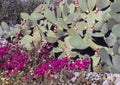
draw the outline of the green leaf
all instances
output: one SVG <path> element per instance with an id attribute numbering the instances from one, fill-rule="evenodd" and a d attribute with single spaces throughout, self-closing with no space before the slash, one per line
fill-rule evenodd
<path id="1" fill-rule="evenodd" d="M 76 27 L 81 30 L 83 31 L 85 28 L 85 26 L 87 26 L 86 22 L 78 22 L 77 24 L 76 22 Z"/>
<path id="2" fill-rule="evenodd" d="M 48 6 L 50 4 L 50 0 L 44 0 L 47 4 Z"/>
<path id="3" fill-rule="evenodd" d="M 72 13 L 68 15 L 67 18 L 66 22 L 70 23 L 74 23 L 74 19 L 79 19 L 79 14 L 77 13 Z"/>
<path id="4" fill-rule="evenodd" d="M 1 26 L 3 30 L 9 32 L 10 30 L 10 29 L 7 23 L 5 22 L 1 22 Z"/>
<path id="5" fill-rule="evenodd" d="M 70 4 L 69 9 L 70 9 L 70 13 L 74 13 L 75 9 L 75 5 L 74 4 Z"/>
<path id="6" fill-rule="evenodd" d="M 108 37 L 104 39 L 107 45 L 109 46 L 113 46 L 117 39 L 115 35 L 114 36 L 112 32 L 109 36 L 110 37 Z"/>
<path id="7" fill-rule="evenodd" d="M 57 40 L 57 38 L 54 32 L 50 30 L 47 32 L 47 41 L 51 43 L 55 43 Z"/>
<path id="8" fill-rule="evenodd" d="M 80 54 L 76 52 L 71 52 L 73 51 L 69 52 L 69 53 L 71 57 L 74 57 Z"/>
<path id="9" fill-rule="evenodd" d="M 58 58 L 59 59 L 63 58 L 66 54 L 64 51 Z"/>
<path id="10" fill-rule="evenodd" d="M 39 26 L 39 28 L 37 28 L 43 32 L 47 32 L 47 31 L 46 27 L 42 26 Z"/>
<path id="11" fill-rule="evenodd" d="M 77 49 L 81 49 L 82 50 L 87 48 L 88 46 L 83 40 L 80 36 L 71 36 L 70 40 L 69 38 L 70 43 L 72 46 L 73 47 Z"/>
<path id="12" fill-rule="evenodd" d="M 55 37 L 47 37 L 47 41 L 50 43 L 55 43 L 57 40 L 57 38 Z"/>
<path id="13" fill-rule="evenodd" d="M 69 9 L 67 5 L 66 6 L 66 2 L 64 6 L 63 5 L 63 10 L 64 16 L 67 16 L 69 11 Z"/>
<path id="14" fill-rule="evenodd" d="M 109 65 L 111 65 L 111 60 L 109 55 L 107 51 L 103 48 L 102 47 L 99 51 L 99 55 L 102 61 L 108 64 Z"/>
<path id="15" fill-rule="evenodd" d="M 108 0 L 97 0 L 96 5 L 99 9 L 102 9 L 110 5 L 110 1 Z"/>
<path id="16" fill-rule="evenodd" d="M 63 2 L 60 2 L 59 5 L 61 11 L 63 12 L 63 7 L 65 6 L 61 3 Z"/>
<path id="17" fill-rule="evenodd" d="M 29 35 L 31 32 L 31 30 L 24 29 L 19 32 L 24 35 Z"/>
<path id="18" fill-rule="evenodd" d="M 118 37 L 117 41 L 120 45 L 120 39 Z"/>
<path id="19" fill-rule="evenodd" d="M 120 37 L 120 24 L 117 24 L 113 26 L 112 31 L 115 36 Z"/>
<path id="20" fill-rule="evenodd" d="M 112 65 L 110 69 L 110 72 L 113 74 L 119 73 L 118 72 L 114 66 Z"/>
<path id="21" fill-rule="evenodd" d="M 6 39 L 11 37 L 12 35 L 10 32 L 8 33 L 4 33 L 2 36 Z"/>
<path id="22" fill-rule="evenodd" d="M 22 19 L 30 19 L 30 15 L 27 13 L 21 13 L 20 15 Z"/>
<path id="23" fill-rule="evenodd" d="M 118 55 L 119 53 L 118 54 L 118 49 L 120 46 L 120 44 L 117 42 L 119 41 L 115 42 L 113 48 L 113 52 Z"/>
<path id="24" fill-rule="evenodd" d="M 87 2 L 86 0 L 78 0 L 80 7 L 83 11 L 88 11 Z"/>
<path id="25" fill-rule="evenodd" d="M 93 61 L 93 67 L 97 66 L 100 60 L 100 57 L 98 57 L 95 55 L 91 57 Z"/>
<path id="26" fill-rule="evenodd" d="M 117 14 L 113 15 L 113 18 L 118 22 L 120 22 L 120 14 Z"/>
<path id="27" fill-rule="evenodd" d="M 88 7 L 91 12 L 94 8 L 96 4 L 96 0 L 88 0 Z"/>
<path id="28" fill-rule="evenodd" d="M 87 34 L 84 39 L 87 43 L 92 49 L 96 50 L 96 48 L 101 48 L 102 46 L 95 44 L 89 34 Z"/>
<path id="29" fill-rule="evenodd" d="M 41 39 L 40 33 L 39 30 L 35 30 L 33 33 L 33 41 L 36 42 L 40 41 Z"/>
<path id="30" fill-rule="evenodd" d="M 31 18 L 36 21 L 42 19 L 44 16 L 39 13 L 34 13 L 34 11 L 31 15 Z"/>
<path id="31" fill-rule="evenodd" d="M 47 24 L 49 29 L 49 31 L 52 25 L 50 22 L 47 22 Z"/>
<path id="32" fill-rule="evenodd" d="M 22 39 L 21 41 L 20 39 L 20 44 L 24 46 L 29 50 L 31 49 L 31 44 L 33 40 L 33 38 L 31 36 L 27 35 L 25 35 Z"/>
<path id="33" fill-rule="evenodd" d="M 60 8 L 58 8 L 56 9 L 57 17 L 58 18 L 60 18 L 62 16 L 62 12 Z"/>
<path id="34" fill-rule="evenodd" d="M 62 48 L 56 47 L 54 47 L 53 50 L 54 53 L 62 52 Z"/>
<path id="35" fill-rule="evenodd" d="M 101 32 L 102 34 L 106 34 L 108 31 L 108 27 L 106 23 L 102 26 Z"/>
<path id="36" fill-rule="evenodd" d="M 112 11 L 115 12 L 120 12 L 120 1 L 116 2 L 112 4 L 111 3 L 111 7 L 110 5 Z"/>
<path id="37" fill-rule="evenodd" d="M 54 12 L 53 12 L 48 9 L 46 9 L 44 13 L 44 15 L 50 22 L 55 23 L 56 23 L 56 18 Z"/>
<path id="38" fill-rule="evenodd" d="M 44 9 L 48 8 L 47 4 L 41 4 L 35 8 L 34 13 L 36 13 L 42 9 L 42 8 L 46 8 Z M 50 0 L 48 0 L 48 1 L 49 1 Z"/>
<path id="39" fill-rule="evenodd" d="M 68 36 L 67 38 L 66 36 L 64 40 L 68 48 L 71 49 L 73 48 L 70 43 L 70 40 L 71 36 Z"/>
<path id="40" fill-rule="evenodd" d="M 110 13 L 108 12 L 104 12 L 106 13 L 103 13 L 102 17 L 104 21 L 108 21 L 111 17 Z"/>
<path id="41" fill-rule="evenodd" d="M 114 25 L 118 23 L 115 19 L 111 18 L 110 18 L 107 23 L 109 31 L 110 30 L 112 29 Z"/>
<path id="42" fill-rule="evenodd" d="M 93 23 L 94 21 L 95 23 L 96 15 L 94 12 L 91 12 L 87 17 L 87 21 L 88 27 L 92 27 L 91 26 Z"/>
<path id="43" fill-rule="evenodd" d="M 96 20 L 101 21 L 103 21 L 102 15 L 103 17 L 104 12 L 100 11 L 96 14 Z"/>
<path id="44" fill-rule="evenodd" d="M 99 31 L 101 30 L 104 23 L 104 21 L 102 20 L 98 22 L 94 25 L 94 30 Z"/>
<path id="45" fill-rule="evenodd" d="M 13 30 L 13 34 L 15 35 L 20 33 L 20 29 L 17 27 L 16 26 Z"/>
<path id="46" fill-rule="evenodd" d="M 62 27 L 63 29 L 67 29 L 68 27 L 67 28 L 67 24 L 62 18 L 58 18 L 58 22 L 57 20 L 58 25 Z"/>
<path id="47" fill-rule="evenodd" d="M 77 33 L 76 32 L 76 31 L 72 29 L 68 29 L 68 31 L 67 31 L 69 36 L 75 36 L 79 34 Z"/>
<path id="48" fill-rule="evenodd" d="M 50 4 L 48 8 L 50 8 L 54 9 L 55 7 L 55 5 L 54 4 Z"/>
<path id="49" fill-rule="evenodd" d="M 33 23 L 31 20 L 28 20 L 26 23 L 27 26 L 30 27 L 34 24 Z"/>
<path id="50" fill-rule="evenodd" d="M 120 72 L 120 65 L 119 67 L 120 63 L 120 56 L 119 55 L 115 55 L 112 60 L 113 64 L 113 66 L 114 66 L 116 70 Z"/>
<path id="51" fill-rule="evenodd" d="M 118 49 L 118 53 L 120 54 L 120 46 Z"/>
<path id="52" fill-rule="evenodd" d="M 30 29 L 33 24 L 34 23 L 30 20 L 29 20 L 23 25 L 24 29 Z"/>
<path id="53" fill-rule="evenodd" d="M 70 10 L 69 9 L 67 5 L 66 6 L 66 2 L 63 6 L 62 1 L 59 5 L 60 8 L 62 13 L 62 17 L 65 18 Z"/>
<path id="54" fill-rule="evenodd" d="M 85 25 L 87 28 L 87 26 L 86 22 L 80 22 L 76 23 L 76 28 L 78 28 L 77 32 L 80 33 L 81 36 L 83 36 L 83 30 L 85 30 Z"/>
<path id="55" fill-rule="evenodd" d="M 52 30 L 48 30 L 47 33 L 48 38 L 49 36 L 54 37 L 55 35 L 55 34 Z"/>
<path id="56" fill-rule="evenodd" d="M 93 33 L 93 30 L 92 32 L 90 28 L 89 28 L 86 33 L 90 34 L 90 36 L 99 37 L 103 37 L 104 35 L 104 34 L 97 32 Z"/>
<path id="57" fill-rule="evenodd" d="M 60 37 L 65 35 L 65 32 L 61 31 L 63 30 L 57 29 L 57 34 L 56 32 L 57 37 Z"/>
<path id="58" fill-rule="evenodd" d="M 5 34 L 0 32 L 0 37 L 4 37 L 2 36 Z"/>

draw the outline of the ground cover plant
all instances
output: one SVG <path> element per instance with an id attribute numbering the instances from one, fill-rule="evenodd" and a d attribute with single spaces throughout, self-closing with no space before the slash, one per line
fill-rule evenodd
<path id="1" fill-rule="evenodd" d="M 4 45 L 1 42 L 0 53 L 1 83 L 7 82 L 13 84 L 36 84 L 34 85 L 56 84 L 60 85 L 63 83 L 69 85 L 70 81 L 74 76 L 74 72 L 79 72 L 81 73 L 85 71 L 90 73 L 91 71 L 101 73 L 120 73 L 120 66 L 119 68 L 120 60 L 120 33 L 119 35 L 120 29 L 119 30 L 120 24 L 119 14 L 120 10 L 120 1 L 118 0 L 74 0 L 76 1 L 70 0 L 59 0 L 55 1 L 45 0 L 44 3 L 39 5 L 31 14 L 25 13 L 20 14 L 22 19 L 20 24 L 16 24 L 12 30 L 8 25 L 5 21 L 1 22 L 2 31 L 4 31 L 0 34 L 1 38 L 4 38 L 9 42 Z"/>

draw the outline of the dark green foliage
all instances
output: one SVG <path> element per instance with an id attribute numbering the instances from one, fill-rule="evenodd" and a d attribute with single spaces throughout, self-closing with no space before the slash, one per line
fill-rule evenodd
<path id="1" fill-rule="evenodd" d="M 0 22 L 3 21 L 4 21 L 10 24 L 10 25 L 14 25 L 15 24 L 20 23 L 21 18 L 20 17 L 20 13 L 23 12 L 32 13 L 32 12 L 37 6 L 43 2 L 43 0 L 24 0 L 26 1 L 22 0 L 24 1 L 20 0 L 0 0 Z"/>

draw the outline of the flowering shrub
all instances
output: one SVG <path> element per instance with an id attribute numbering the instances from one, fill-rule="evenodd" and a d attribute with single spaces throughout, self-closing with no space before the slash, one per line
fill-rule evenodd
<path id="1" fill-rule="evenodd" d="M 1 46 L 0 49 L 1 49 L 0 52 L 0 59 L 1 63 L 3 63 L 2 67 L 5 69 L 7 74 L 10 75 L 13 73 L 17 72 L 19 70 L 23 70 L 27 63 L 30 59 L 30 58 L 27 53 L 22 50 L 22 47 L 19 46 L 15 43 L 11 43 L 13 44 L 9 44 L 6 46 Z"/>
<path id="2" fill-rule="evenodd" d="M 62 79 L 65 83 L 64 77 L 66 77 L 67 80 L 69 80 L 74 77 L 74 72 L 78 71 L 82 71 L 88 68 L 90 62 L 89 58 L 83 58 L 81 61 L 80 59 L 74 60 L 71 58 L 67 56 L 64 57 L 59 59 L 54 56 L 50 54 L 50 50 L 52 50 L 53 46 L 53 45 L 49 43 L 45 43 L 41 45 L 40 45 L 32 51 L 32 53 L 27 50 L 20 45 L 19 45 L 16 43 L 9 43 L 5 46 L 0 46 L 0 62 L 1 74 L 1 79 L 3 78 L 7 79 L 12 78 L 15 80 L 14 75 L 16 78 L 20 78 L 23 80 L 18 82 L 21 83 L 30 83 L 36 80 L 36 83 L 38 79 L 42 79 L 40 83 L 40 85 L 43 80 L 46 82 L 44 83 L 48 83 L 52 81 L 55 82 L 54 80 Z M 58 81 L 56 81 L 56 83 L 61 83 Z M 47 81 L 45 80 L 49 80 L 49 82 Z"/>
<path id="3" fill-rule="evenodd" d="M 84 58 L 82 61 L 78 60 L 74 61 L 76 62 L 71 62 L 71 59 L 70 59 L 66 57 L 65 58 L 59 59 L 51 58 L 53 59 L 51 59 L 47 62 L 43 62 L 40 66 L 36 66 L 34 74 L 38 76 L 40 76 L 45 75 L 46 71 L 48 74 L 48 72 L 54 74 L 59 73 L 62 69 L 69 70 L 69 71 L 72 70 L 80 71 L 88 68 L 88 66 L 90 63 L 89 59 L 88 58 Z"/>
<path id="4" fill-rule="evenodd" d="M 8 53 L 10 49 L 10 47 L 8 46 L 0 46 L 0 58 L 5 57 Z"/>

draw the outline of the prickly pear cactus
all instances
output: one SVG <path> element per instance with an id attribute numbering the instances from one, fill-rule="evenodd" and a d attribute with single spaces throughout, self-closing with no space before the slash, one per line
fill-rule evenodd
<path id="1" fill-rule="evenodd" d="M 69 0 L 58 0 L 58 2 L 54 1 L 54 3 L 53 3 L 49 0 L 45 0 L 43 4 L 39 5 L 31 14 L 25 13 L 20 13 L 22 20 L 21 24 L 17 24 L 13 30 L 9 30 L 9 26 L 4 22 L 0 23 L 4 31 L 7 31 L 0 36 L 8 38 L 12 35 L 13 36 L 12 41 L 16 41 L 20 44 L 22 45 L 29 50 L 31 50 L 32 49 L 31 44 L 33 44 L 36 46 L 42 42 L 44 40 L 47 42 L 54 44 L 54 48 L 52 50 L 54 54 L 57 54 L 57 57 L 60 58 L 64 55 L 68 55 L 71 57 L 77 58 L 81 58 L 85 55 L 89 55 L 92 61 L 91 66 L 92 66 L 92 70 L 97 66 L 101 69 L 98 71 L 115 72 L 120 72 L 119 63 L 120 65 L 120 1 L 118 0 L 73 0 L 75 1 Z M 8 30 L 10 34 L 7 34 Z"/>

